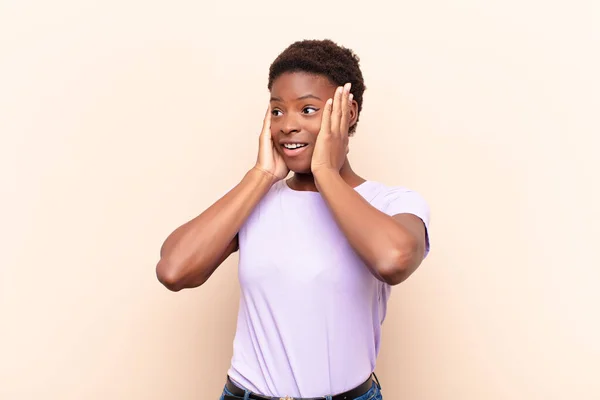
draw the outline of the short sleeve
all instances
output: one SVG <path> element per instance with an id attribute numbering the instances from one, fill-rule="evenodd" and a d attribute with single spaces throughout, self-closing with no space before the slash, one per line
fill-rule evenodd
<path id="1" fill-rule="evenodd" d="M 426 242 L 425 257 L 427 256 L 430 250 L 429 226 L 430 222 L 430 207 L 424 198 L 417 192 L 401 187 L 393 187 L 388 190 L 384 197 L 384 204 L 383 211 L 390 216 L 403 213 L 413 214 L 421 219 L 424 223 L 426 234 Z"/>

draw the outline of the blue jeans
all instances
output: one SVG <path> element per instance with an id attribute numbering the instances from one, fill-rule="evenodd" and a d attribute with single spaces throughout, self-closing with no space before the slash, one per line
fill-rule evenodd
<path id="1" fill-rule="evenodd" d="M 380 388 L 376 382 L 373 382 L 371 389 L 363 395 L 351 400 L 384 400 L 381 393 Z M 221 396 L 219 400 L 224 400 L 225 395 L 231 396 L 233 398 L 243 400 L 247 400 L 248 397 L 241 397 L 232 395 L 226 387 L 225 387 Z M 246 390 L 246 396 L 247 396 L 251 393 Z M 329 395 L 326 400 L 330 399 Z"/>

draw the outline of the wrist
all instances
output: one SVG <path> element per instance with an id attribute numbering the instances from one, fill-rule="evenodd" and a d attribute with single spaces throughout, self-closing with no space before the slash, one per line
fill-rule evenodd
<path id="1" fill-rule="evenodd" d="M 333 168 L 322 167 L 312 172 L 315 182 L 315 184 L 319 190 L 320 186 L 337 177 L 341 177 L 339 171 Z"/>
<path id="2" fill-rule="evenodd" d="M 317 179 L 320 177 L 324 177 L 331 176 L 340 175 L 340 171 L 332 167 L 321 167 L 312 171 L 312 174 L 315 179 Z"/>
<path id="3" fill-rule="evenodd" d="M 271 173 L 260 167 L 256 165 L 248 171 L 247 175 L 249 175 L 256 179 L 259 184 L 266 185 L 269 187 L 273 185 L 278 179 Z"/>

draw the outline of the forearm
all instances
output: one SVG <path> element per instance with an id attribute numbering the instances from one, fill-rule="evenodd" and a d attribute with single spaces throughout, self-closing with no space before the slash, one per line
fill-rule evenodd
<path id="1" fill-rule="evenodd" d="M 165 241 L 161 249 L 161 258 L 157 267 L 158 278 L 167 286 L 176 290 L 187 287 L 199 286 L 209 277 L 223 259 L 224 253 L 232 243 L 240 229 L 258 203 L 268 191 L 272 183 L 272 178 L 266 173 L 255 168 L 248 172 L 237 186 L 198 216 L 175 230 Z"/>
<path id="2" fill-rule="evenodd" d="M 392 217 L 371 206 L 364 198 L 344 181 L 338 173 L 332 170 L 325 170 L 314 174 L 315 181 L 319 191 L 328 205 L 336 222 L 357 254 L 376 277 L 381 280 L 393 284 L 404 280 L 413 263 L 414 255 L 418 244 L 413 235 Z"/>

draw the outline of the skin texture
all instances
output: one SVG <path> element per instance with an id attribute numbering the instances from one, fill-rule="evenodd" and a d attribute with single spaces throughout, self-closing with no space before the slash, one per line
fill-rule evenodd
<path id="1" fill-rule="evenodd" d="M 320 191 L 340 228 L 357 254 L 376 278 L 392 285 L 402 282 L 418 268 L 424 256 L 426 240 L 424 224 L 418 217 L 408 214 L 389 216 L 373 207 L 353 189 L 365 181 L 353 171 L 347 157 L 349 149 L 348 130 L 358 119 L 357 104 L 352 100 L 350 84 L 340 88 L 323 76 L 301 72 L 284 73 L 273 82 L 270 101 L 259 140 L 259 149 L 256 163 L 235 188 L 197 217 L 176 229 L 166 240 L 161 249 L 161 258 L 156 268 L 158 280 L 172 291 L 201 286 L 223 261 L 238 248 L 237 234 L 245 221 L 273 184 L 286 177 L 290 170 L 295 174 L 286 182 L 292 190 L 306 191 Z M 301 151 L 291 152 L 284 149 L 283 143 L 301 143 L 306 145 Z"/>
<path id="2" fill-rule="evenodd" d="M 352 91 L 357 108 L 357 113 L 360 114 L 362 108 L 364 92 L 366 88 L 360 65 L 360 58 L 350 49 L 342 47 L 329 39 L 323 40 L 301 40 L 293 43 L 277 56 L 269 68 L 268 88 L 270 92 L 273 88 L 273 84 L 282 74 L 294 71 L 302 71 L 325 76 L 332 82 L 336 83 L 335 86 L 348 82 L 352 82 Z M 356 130 L 359 116 L 349 129 L 350 137 Z"/>
<path id="3" fill-rule="evenodd" d="M 337 87 L 329 81 L 326 77 L 302 72 L 282 74 L 272 85 L 270 106 L 272 111 L 271 124 L 272 138 L 278 153 L 282 155 L 284 161 L 295 174 L 287 181 L 291 189 L 317 191 L 312 171 L 313 156 L 319 133 L 321 129 L 321 122 L 327 100 L 334 97 Z M 348 149 L 347 135 L 343 154 L 338 155 L 336 162 L 340 163 L 338 170 L 346 182 L 354 188 L 365 181 L 353 171 L 346 156 Z M 281 144 L 287 141 L 300 142 L 309 144 L 299 156 L 289 157 L 284 154 Z M 348 102 L 346 129 L 355 124 L 358 117 L 356 101 Z M 318 154 L 315 164 L 326 162 L 324 154 Z"/>

